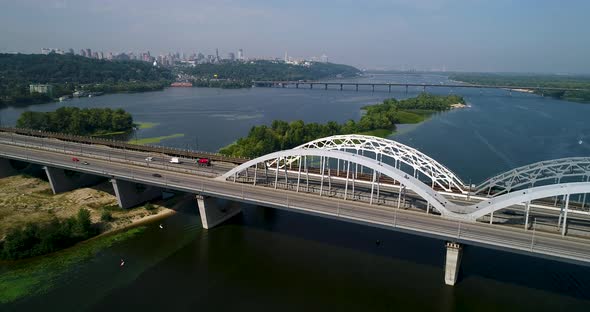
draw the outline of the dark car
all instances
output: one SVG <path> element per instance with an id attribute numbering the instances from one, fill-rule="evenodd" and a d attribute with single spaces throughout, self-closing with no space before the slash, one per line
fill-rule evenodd
<path id="1" fill-rule="evenodd" d="M 161 177 L 163 176 L 157 173 L 155 173 L 151 175 L 154 177 L 162 178 Z"/>

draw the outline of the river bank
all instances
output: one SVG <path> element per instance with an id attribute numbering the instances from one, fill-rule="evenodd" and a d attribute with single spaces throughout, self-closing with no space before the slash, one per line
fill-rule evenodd
<path id="1" fill-rule="evenodd" d="M 153 209 L 149 210 L 144 206 L 126 210 L 120 209 L 109 182 L 104 183 L 88 188 L 82 188 L 59 194 L 53 195 L 49 183 L 39 178 L 24 176 L 11 176 L 0 180 L 0 239 L 4 239 L 5 235 L 12 229 L 22 227 L 29 222 L 36 223 L 46 223 L 56 218 L 62 220 L 75 216 L 79 209 L 84 208 L 90 211 L 90 218 L 93 224 L 100 229 L 101 234 L 118 230 L 156 216 L 167 215 L 174 212 L 170 209 L 165 207 L 173 204 L 174 198 L 153 203 Z M 100 220 L 104 211 L 108 211 L 112 216 L 112 221 L 108 222 Z"/>

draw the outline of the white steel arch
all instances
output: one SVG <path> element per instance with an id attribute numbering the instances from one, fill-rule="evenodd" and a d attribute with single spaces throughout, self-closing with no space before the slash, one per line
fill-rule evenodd
<path id="1" fill-rule="evenodd" d="M 475 206 L 475 210 L 470 213 L 473 220 L 481 217 L 485 215 L 510 206 L 524 203 L 539 199 L 557 196 L 590 193 L 590 182 L 577 182 L 573 183 L 565 183 L 540 186 L 518 191 L 516 191 L 493 198 L 482 201 L 480 204 L 472 205 L 472 207 Z"/>
<path id="2" fill-rule="evenodd" d="M 302 156 L 315 156 L 341 160 L 360 165 L 373 170 L 393 179 L 401 183 L 427 201 L 430 205 L 444 216 L 460 219 L 468 217 L 464 212 L 466 212 L 462 206 L 455 205 L 450 202 L 443 196 L 421 181 L 394 167 L 382 162 L 349 152 L 321 149 L 310 149 L 295 149 L 280 151 L 265 155 L 249 161 L 236 167 L 216 179 L 224 181 L 251 167 L 261 163 L 279 162 Z M 455 211 L 448 210 L 449 205 L 453 207 Z"/>
<path id="3" fill-rule="evenodd" d="M 466 194 L 465 185 L 457 175 L 437 161 L 416 149 L 392 140 L 372 136 L 353 134 L 348 135 L 337 135 L 318 139 L 293 148 L 297 149 L 354 150 L 358 155 L 362 152 L 373 152 L 378 160 L 382 160 L 384 156 L 393 160 L 396 168 L 401 169 L 401 162 L 413 168 L 413 174 L 416 178 L 418 172 L 429 178 L 432 182 L 432 187 L 437 186 L 448 192 L 456 190 Z M 293 157 L 287 160 L 287 165 L 297 160 L 299 157 Z M 274 161 L 269 164 L 273 165 Z"/>
<path id="4" fill-rule="evenodd" d="M 342 151 L 310 148 L 308 149 L 294 149 L 276 152 L 253 159 L 235 168 L 216 178 L 224 181 L 260 163 L 268 164 L 272 161 L 282 163 L 298 157 L 311 156 L 324 157 L 328 159 L 338 159 L 343 161 L 360 165 L 380 173 L 401 183 L 425 200 L 444 217 L 461 220 L 469 220 L 473 221 L 483 216 L 513 205 L 521 204 L 538 199 L 555 196 L 590 193 L 590 182 L 585 182 L 554 184 L 535 187 L 524 190 L 516 191 L 492 198 L 486 199 L 479 203 L 467 206 L 462 206 L 451 202 L 446 198 L 421 181 L 394 167 L 379 161 L 353 153 Z M 567 203 L 565 209 L 567 210 Z"/>
<path id="5" fill-rule="evenodd" d="M 510 170 L 488 179 L 477 186 L 475 193 L 485 194 L 495 196 L 506 194 L 519 189 L 533 187 L 539 183 L 549 183 L 553 184 L 565 182 L 585 182 L 590 181 L 590 157 L 572 157 L 538 162 Z"/>

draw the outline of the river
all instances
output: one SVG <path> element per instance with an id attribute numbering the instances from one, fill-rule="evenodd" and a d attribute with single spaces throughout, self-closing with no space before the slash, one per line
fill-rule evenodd
<path id="1" fill-rule="evenodd" d="M 148 310 L 305 310 L 369 310 L 373 311 L 410 310 L 444 311 L 551 310 L 587 310 L 590 305 L 590 268 L 469 246 L 465 248 L 458 284 L 454 287 L 446 287 L 443 281 L 444 245 L 442 241 L 261 207 L 244 206 L 244 212 L 228 223 L 208 231 L 202 230 L 196 207 L 188 207 L 162 222 L 164 230 L 154 223 L 142 234 L 105 250 L 92 259 L 75 266 L 59 277 L 57 285 L 45 294 L 26 298 L 6 306 L 10 310 L 29 310 L 41 308 L 59 308 L 67 310 L 141 309 Z M 420 125 L 402 125 L 392 139 L 414 147 L 436 159 L 467 180 L 476 183 L 491 175 L 536 161 L 565 157 L 590 155 L 590 105 L 561 101 L 529 94 L 494 90 L 433 88 L 426 90 L 435 94 L 462 94 L 471 107 L 438 114 Z M 394 89 L 390 95 L 385 88 L 374 91 L 309 90 L 286 88 L 258 88 L 235 90 L 196 88 L 172 88 L 159 92 L 108 95 L 29 107 L 30 110 L 49 111 L 61 106 L 125 108 L 137 121 L 159 123 L 154 128 L 138 130 L 138 139 L 184 133 L 184 136 L 162 141 L 163 145 L 214 151 L 246 134 L 253 125 L 268 124 L 275 119 L 293 120 L 302 119 L 307 122 L 343 121 L 360 117 L 360 107 L 391 97 L 402 98 L 418 94 L 422 88 Z M 445 75 L 377 75 L 359 78 L 363 82 L 375 81 L 446 83 Z M 2 124 L 13 124 L 24 109 L 7 108 L 0 110 Z M 119 258 L 126 258 L 125 268 L 119 268 Z"/>

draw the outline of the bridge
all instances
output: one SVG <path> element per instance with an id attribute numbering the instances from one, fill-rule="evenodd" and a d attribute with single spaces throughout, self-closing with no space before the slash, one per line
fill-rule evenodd
<path id="1" fill-rule="evenodd" d="M 405 92 L 408 93 L 409 87 L 416 87 L 421 88 L 424 93 L 427 87 L 430 88 L 461 88 L 494 89 L 503 89 L 511 91 L 514 90 L 530 90 L 540 92 L 543 94 L 544 91 L 583 91 L 588 92 L 588 89 L 551 87 L 527 86 L 493 85 L 471 84 L 460 84 L 456 83 L 452 84 L 412 83 L 373 83 L 351 82 L 319 81 L 298 81 L 262 80 L 260 81 L 253 81 L 253 85 L 260 87 L 278 87 L 285 88 L 289 86 L 293 86 L 296 88 L 305 87 L 312 89 L 316 86 L 323 87 L 326 91 L 331 86 L 336 86 L 342 91 L 346 87 L 355 87 L 355 91 L 359 91 L 359 87 L 366 86 L 364 87 L 370 86 L 374 92 L 376 86 L 387 87 L 390 93 L 393 87 L 405 87 Z"/>
<path id="2" fill-rule="evenodd" d="M 170 164 L 168 155 L 158 151 L 130 150 L 101 145 L 0 131 L 0 177 L 32 170 L 44 171 L 55 194 L 107 180 L 111 182 L 121 208 L 129 208 L 160 196 L 165 189 L 194 194 L 204 229 L 211 229 L 240 212 L 240 208 L 230 202 L 242 202 L 303 213 L 446 240 L 445 283 L 455 285 L 464 245 L 474 245 L 586 265 L 590 264 L 590 241 L 582 235 L 588 232 L 590 217 L 585 194 L 590 193 L 590 158 L 571 158 L 542 162 L 514 169 L 491 178 L 477 186 L 465 185 L 456 174 L 430 157 L 410 147 L 391 140 L 359 135 L 344 135 L 319 139 L 288 150 L 280 151 L 236 164 L 217 159 L 211 167 L 198 167 L 192 158 L 184 158 L 181 164 Z M 214 202 L 220 198 L 229 200 L 230 204 L 220 205 Z"/>

